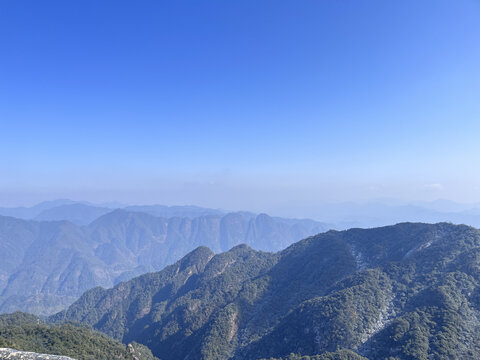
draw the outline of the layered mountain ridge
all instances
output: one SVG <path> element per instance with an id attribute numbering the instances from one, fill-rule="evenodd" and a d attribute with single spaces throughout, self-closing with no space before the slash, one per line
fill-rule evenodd
<path id="1" fill-rule="evenodd" d="M 216 252 L 224 251 L 239 243 L 246 243 L 256 248 L 271 251 L 280 249 L 306 236 L 326 230 L 324 224 L 309 220 L 297 220 L 274 218 L 264 214 L 256 215 L 248 213 L 211 214 L 197 217 L 182 217 L 162 218 L 144 213 L 121 210 L 113 210 L 99 217 L 86 226 L 76 225 L 69 221 L 36 221 L 0 216 L 0 313 L 20 310 L 38 314 L 51 314 L 64 308 L 77 299 L 83 292 L 96 286 L 110 287 L 119 282 L 150 271 L 157 271 L 174 262 L 198 246 L 206 245 Z M 197 208 L 188 208 L 189 214 L 194 214 Z M 77 204 L 65 204 L 61 207 L 82 206 Z"/>
<path id="2" fill-rule="evenodd" d="M 18 207 L 14 208 L 0 207 L 0 216 L 10 216 L 25 220 L 50 221 L 57 221 L 66 220 L 78 225 L 87 225 L 99 217 L 117 209 L 120 209 L 131 212 L 139 212 L 149 214 L 157 217 L 172 218 L 170 217 L 192 218 L 210 215 L 226 215 L 229 211 L 199 207 L 191 205 L 181 206 L 149 205 L 126 205 L 118 203 L 108 203 L 98 205 L 83 201 L 75 201 L 67 199 L 56 199 L 58 200 L 45 201 L 30 207 Z M 247 214 L 247 212 L 242 213 Z"/>
<path id="3" fill-rule="evenodd" d="M 444 199 L 438 199 L 434 201 L 426 201 L 408 202 L 385 198 L 361 202 L 316 203 L 314 207 L 306 206 L 297 207 L 290 202 L 286 208 L 277 208 L 274 212 L 288 218 L 296 213 L 295 217 L 316 219 L 329 224 L 329 228 L 340 229 L 346 229 L 354 227 L 370 228 L 405 222 L 421 222 L 428 223 L 449 222 L 465 224 L 480 228 L 480 203 L 458 203 Z M 143 212 L 157 217 L 172 218 L 170 217 L 193 218 L 202 216 L 213 215 L 223 216 L 232 212 L 221 209 L 206 208 L 192 205 L 175 206 L 157 205 L 129 205 L 116 202 L 98 204 L 94 204 L 84 201 L 75 201 L 67 199 L 59 199 L 51 201 L 46 201 L 30 207 L 18 207 L 14 208 L 0 207 L 0 216 L 10 216 L 26 220 L 51 221 L 67 220 L 78 225 L 87 225 L 100 216 L 116 209 L 121 209 L 131 212 Z M 246 217 L 251 217 L 257 215 L 251 212 L 244 211 L 240 213 Z"/>
<path id="4" fill-rule="evenodd" d="M 321 359 L 359 359 L 363 356 L 370 359 L 471 359 L 480 357 L 480 231 L 467 226 L 444 223 L 434 225 L 415 223 L 405 223 L 392 226 L 373 229 L 353 229 L 346 231 L 331 231 L 307 238 L 275 254 L 256 251 L 245 245 L 236 246 L 227 252 L 217 254 L 205 247 L 199 247 L 179 261 L 159 272 L 146 274 L 108 289 L 96 288 L 85 293 L 72 306 L 50 318 L 53 322 L 74 321 L 85 323 L 123 342 L 136 341 L 148 346 L 159 359 L 299 359 L 301 355 Z"/>

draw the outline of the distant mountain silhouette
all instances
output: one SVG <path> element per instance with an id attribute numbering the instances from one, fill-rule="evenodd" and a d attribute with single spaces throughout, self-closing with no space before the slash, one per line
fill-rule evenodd
<path id="1" fill-rule="evenodd" d="M 37 216 L 42 212 L 49 209 L 59 206 L 73 204 L 78 203 L 68 199 L 58 199 L 56 200 L 43 202 L 31 207 L 13 207 L 15 208 L 0 207 L 0 216 L 10 216 L 23 219 L 33 219 Z"/>
<path id="2" fill-rule="evenodd" d="M 67 220 L 78 225 L 87 225 L 99 217 L 113 211 L 109 208 L 93 206 L 79 203 L 70 204 L 62 205 L 44 210 L 36 216 L 35 215 L 34 220 L 41 221 L 56 221 Z"/>
<path id="3" fill-rule="evenodd" d="M 294 213 L 301 214 L 301 217 L 313 218 L 320 222 L 330 224 L 329 228 L 344 229 L 355 227 L 365 228 L 383 226 L 403 222 L 424 222 L 428 223 L 449 222 L 464 224 L 480 228 L 480 204 L 463 204 L 443 199 L 432 201 L 403 202 L 393 199 L 380 199 L 364 202 L 353 202 L 318 204 L 312 207 L 290 205 L 283 213 L 290 214 Z M 47 220 L 54 221 L 67 220 L 78 225 L 87 225 L 99 217 L 114 209 L 121 209 L 131 212 L 143 212 L 157 217 L 172 218 L 170 217 L 191 218 L 210 215 L 221 216 L 230 213 L 230 211 L 206 208 L 190 205 L 185 206 L 141 205 L 127 206 L 117 203 L 108 203 L 101 205 L 96 205 L 86 202 L 82 202 L 65 199 L 60 199 L 41 203 L 32 207 L 6 208 L 0 208 L 0 215 L 15 217 L 28 220 Z M 258 215 L 252 212 L 236 212 L 241 214 L 247 219 Z"/>

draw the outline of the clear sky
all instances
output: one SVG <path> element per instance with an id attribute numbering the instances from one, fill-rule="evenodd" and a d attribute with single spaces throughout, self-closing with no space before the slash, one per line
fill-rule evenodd
<path id="1" fill-rule="evenodd" d="M 187 204 L 273 212 L 292 203 L 311 206 L 317 202 L 390 197 L 407 200 L 428 200 L 443 198 L 465 202 L 480 200 L 480 0 L 411 0 L 393 1 L 347 0 L 135 1 L 109 0 L 47 1 L 1 0 L 0 11 L 0 205 L 28 204 L 60 196 L 97 202 L 115 200 L 131 203 Z"/>

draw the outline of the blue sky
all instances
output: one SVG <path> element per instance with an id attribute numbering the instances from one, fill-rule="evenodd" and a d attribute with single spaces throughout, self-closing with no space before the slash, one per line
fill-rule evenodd
<path id="1" fill-rule="evenodd" d="M 293 202 L 310 206 L 318 202 L 354 200 L 390 197 L 411 201 L 444 198 L 465 202 L 480 201 L 480 2 L 471 0 L 331 1 L 124 1 L 120 0 L 42 1 L 5 0 L 0 2 L 0 205 L 26 204 L 58 197 L 98 201 L 115 200 L 134 203 L 195 204 L 207 206 L 273 212 Z"/>

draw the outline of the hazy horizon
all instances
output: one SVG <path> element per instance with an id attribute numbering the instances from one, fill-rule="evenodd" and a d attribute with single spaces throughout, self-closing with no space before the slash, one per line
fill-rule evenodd
<path id="1" fill-rule="evenodd" d="M 327 202 L 316 202 L 310 206 L 293 202 L 283 207 L 263 208 L 228 208 L 217 206 L 210 206 L 192 203 L 164 203 L 160 202 L 140 203 L 127 203 L 114 200 L 103 202 L 90 201 L 85 199 L 59 198 L 52 198 L 41 201 L 11 205 L 0 203 L 0 209 L 29 208 L 47 203 L 60 202 L 57 206 L 71 203 L 81 203 L 97 207 L 105 207 L 113 210 L 138 206 L 151 206 L 186 207 L 190 206 L 227 212 L 250 212 L 258 214 L 265 213 L 269 215 L 287 218 L 310 219 L 334 224 L 347 223 L 355 220 L 359 221 L 357 225 L 368 226 L 366 219 L 377 220 L 384 216 L 385 225 L 390 224 L 388 220 L 393 214 L 381 214 L 387 209 L 392 209 L 395 216 L 395 211 L 401 210 L 401 217 L 406 216 L 406 220 L 393 221 L 392 224 L 404 221 L 426 221 L 421 217 L 428 216 L 458 214 L 459 218 L 451 219 L 447 217 L 438 219 L 432 222 L 446 221 L 455 222 L 466 219 L 475 222 L 474 226 L 478 226 L 477 218 L 480 208 L 480 203 L 464 203 L 454 202 L 447 199 L 438 199 L 431 201 L 406 201 L 390 198 L 378 198 L 361 201 Z M 401 208 L 411 208 L 408 215 L 402 212 Z M 473 215 L 473 220 L 467 217 Z M 415 211 L 420 211 L 419 215 Z M 427 211 L 427 215 L 422 211 Z M 462 214 L 467 216 L 465 219 Z"/>

